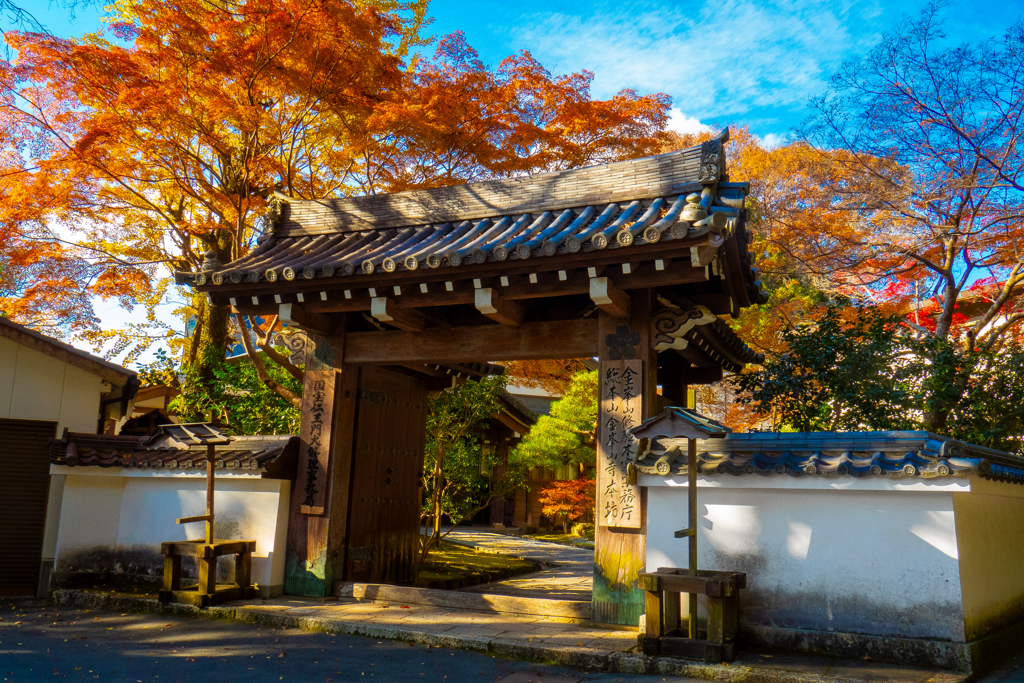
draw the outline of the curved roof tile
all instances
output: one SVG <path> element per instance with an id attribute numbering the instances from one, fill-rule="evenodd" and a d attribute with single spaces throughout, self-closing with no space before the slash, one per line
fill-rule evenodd
<path id="1" fill-rule="evenodd" d="M 890 431 L 886 432 L 731 433 L 724 438 L 700 441 L 697 468 L 702 475 L 825 476 L 920 478 L 977 475 L 991 480 L 1024 484 L 1024 458 L 922 431 Z M 673 449 L 672 438 L 657 441 L 635 464 L 639 472 L 667 476 L 688 474 L 684 449 Z"/>

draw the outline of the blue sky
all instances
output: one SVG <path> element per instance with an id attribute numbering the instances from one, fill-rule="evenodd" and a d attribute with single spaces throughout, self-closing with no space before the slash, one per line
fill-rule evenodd
<path id="1" fill-rule="evenodd" d="M 670 0 L 433 0 L 430 12 L 435 21 L 428 31 L 437 37 L 461 29 L 487 65 L 495 66 L 505 57 L 525 48 L 556 75 L 586 69 L 595 73 L 593 96 L 605 98 L 624 88 L 667 93 L 674 99 L 672 126 L 685 132 L 701 124 L 715 127 L 742 122 L 768 141 L 778 141 L 805 117 L 805 100 L 819 92 L 842 63 L 866 52 L 904 16 L 917 16 L 927 1 L 833 0 L 714 0 L 674 2 Z M 984 10 L 969 0 L 950 0 L 946 13 L 946 30 L 958 41 L 975 41 L 1000 33 L 1024 11 L 1024 0 L 987 3 Z M 81 9 L 73 21 L 46 0 L 28 0 L 26 5 L 56 34 L 69 36 L 98 28 L 100 12 L 96 7 Z"/>
<path id="2" fill-rule="evenodd" d="M 575 0 L 521 0 L 517 2 L 434 0 L 431 7 L 435 22 L 431 30 L 438 35 L 461 29 L 486 63 L 496 65 L 504 56 L 526 48 L 554 74 L 588 69 L 595 74 L 593 95 L 606 98 L 622 88 L 669 93 L 675 105 L 673 127 L 684 129 L 701 124 L 719 127 L 729 123 L 747 123 L 755 133 L 772 140 L 784 135 L 806 116 L 805 101 L 820 91 L 842 62 L 866 52 L 905 15 L 918 15 L 925 1 L 881 2 L 874 0 L 791 0 L 784 2 L 749 0 L 684 1 L 648 0 L 585 1 Z M 981 12 L 975 2 L 953 0 L 946 11 L 948 32 L 961 40 L 975 40 L 1001 33 L 1024 9 L 1024 0 L 1006 0 L 987 5 Z"/>
<path id="3" fill-rule="evenodd" d="M 435 20 L 428 32 L 438 37 L 462 29 L 485 63 L 494 67 L 505 57 L 525 48 L 555 75 L 587 69 L 594 73 L 593 96 L 605 98 L 624 88 L 670 94 L 674 103 L 670 127 L 685 133 L 703 126 L 718 128 L 728 124 L 746 124 L 770 145 L 783 141 L 789 131 L 806 117 L 805 101 L 819 92 L 842 63 L 865 53 L 906 15 L 917 16 L 926 0 L 883 2 L 876 0 L 715 0 L 673 2 L 669 0 L 519 0 L 514 2 L 489 0 L 432 0 L 431 13 Z M 967 0 L 949 0 L 945 26 L 953 40 L 973 42 L 1001 33 L 1024 12 L 1024 0 L 1004 0 L 980 6 Z M 44 0 L 29 0 L 26 5 L 56 35 L 71 36 L 97 30 L 101 12 L 96 8 L 80 9 L 73 20 Z M 96 302 L 105 326 L 118 326 L 132 316 L 112 303 Z"/>

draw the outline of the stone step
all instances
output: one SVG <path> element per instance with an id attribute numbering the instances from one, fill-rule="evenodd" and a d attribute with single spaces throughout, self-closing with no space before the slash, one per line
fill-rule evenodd
<path id="1" fill-rule="evenodd" d="M 474 593 L 383 584 L 343 582 L 339 581 L 334 584 L 334 597 L 365 601 L 425 605 L 479 611 L 576 619 L 588 621 L 591 617 L 591 603 L 587 601 L 554 600 L 493 594 Z"/>

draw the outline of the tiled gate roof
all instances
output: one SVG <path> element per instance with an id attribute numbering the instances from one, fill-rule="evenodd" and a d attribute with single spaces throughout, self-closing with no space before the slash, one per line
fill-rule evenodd
<path id="1" fill-rule="evenodd" d="M 703 237 L 711 247 L 718 247 L 737 230 L 749 184 L 725 181 L 724 133 L 721 137 L 679 152 L 585 168 L 400 193 L 334 199 L 308 200 L 280 197 L 274 206 L 275 232 L 245 256 L 224 266 L 212 262 L 199 273 L 178 273 L 178 282 L 201 286 L 240 285 L 286 281 L 344 278 L 473 265 L 511 263 L 583 253 L 621 250 L 658 243 L 687 242 Z M 759 298 L 744 237 L 739 257 L 752 285 L 752 299 Z"/>

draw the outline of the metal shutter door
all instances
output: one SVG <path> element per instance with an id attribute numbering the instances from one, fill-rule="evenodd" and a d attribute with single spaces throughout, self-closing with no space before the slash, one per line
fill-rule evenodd
<path id="1" fill-rule="evenodd" d="M 0 419 L 0 595 L 34 595 L 38 585 L 49 481 L 48 440 L 56 435 L 57 424 L 52 422 Z"/>

